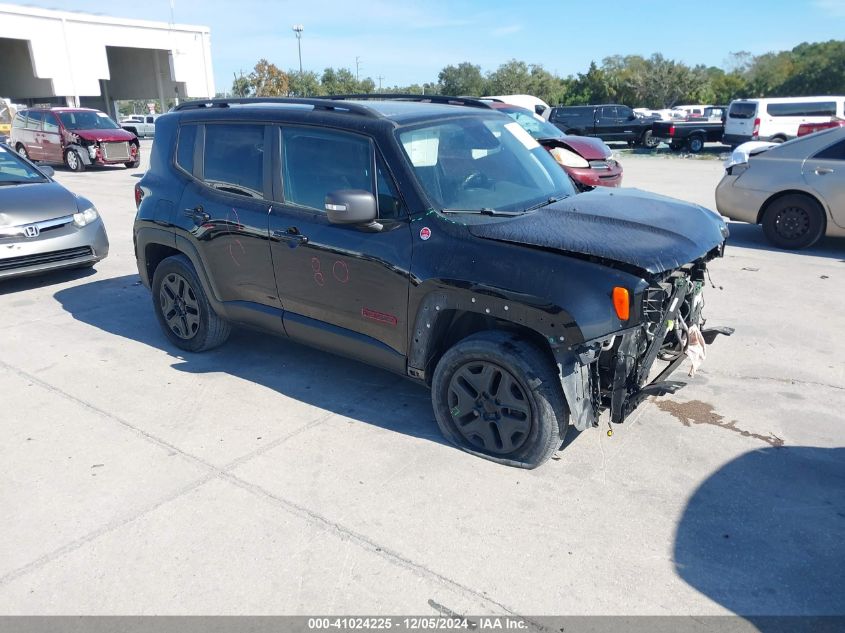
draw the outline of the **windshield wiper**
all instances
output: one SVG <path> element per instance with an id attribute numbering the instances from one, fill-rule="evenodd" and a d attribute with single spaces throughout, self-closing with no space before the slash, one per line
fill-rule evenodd
<path id="1" fill-rule="evenodd" d="M 563 199 L 562 197 L 556 197 L 552 196 L 546 200 L 526 208 L 523 210 L 526 212 L 532 211 L 554 203 L 559 201 Z"/>
<path id="2" fill-rule="evenodd" d="M 521 215 L 525 212 L 523 211 L 504 211 L 483 207 L 485 208 L 466 209 L 444 208 L 440 210 L 444 213 L 465 214 L 474 214 L 494 216 L 509 216 L 509 217 Z"/>

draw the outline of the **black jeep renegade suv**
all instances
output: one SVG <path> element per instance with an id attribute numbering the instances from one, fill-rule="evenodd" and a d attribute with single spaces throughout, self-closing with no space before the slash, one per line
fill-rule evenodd
<path id="1" fill-rule="evenodd" d="M 256 327 L 375 365 L 430 385 L 436 421 L 447 438 L 465 450 L 512 466 L 537 467 L 559 448 L 570 421 L 579 429 L 597 425 L 600 413 L 608 409 L 610 422 L 619 423 L 646 397 L 677 388 L 665 380 L 702 336 L 701 298 L 706 262 L 722 253 L 728 230 L 718 215 L 706 209 L 633 190 L 576 193 L 571 181 L 550 155 L 505 114 L 427 97 L 427 101 L 387 100 L 270 99 L 188 102 L 158 119 L 150 167 L 136 189 L 135 250 L 142 282 L 151 288 L 154 311 L 172 344 L 195 353 L 223 344 L 233 323 Z M 702 331 L 707 343 L 723 328 Z"/>

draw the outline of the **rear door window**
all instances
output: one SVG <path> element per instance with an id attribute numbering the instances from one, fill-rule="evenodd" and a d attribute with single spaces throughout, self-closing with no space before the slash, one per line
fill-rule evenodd
<path id="1" fill-rule="evenodd" d="M 832 145 L 817 153 L 813 158 L 820 160 L 837 160 L 841 161 L 845 160 L 845 139 Z"/>
<path id="2" fill-rule="evenodd" d="M 757 102 L 738 102 L 730 105 L 728 117 L 738 119 L 750 119 L 756 117 L 757 107 Z"/>
<path id="3" fill-rule="evenodd" d="M 265 134 L 263 125 L 251 124 L 215 124 L 205 125 L 205 141 L 203 155 L 203 181 L 208 185 L 220 191 L 242 196 L 259 199 L 264 198 L 264 178 Z"/>
<path id="4" fill-rule="evenodd" d="M 58 121 L 53 113 L 47 112 L 49 113 L 44 113 L 43 124 L 43 131 L 49 133 L 58 133 L 59 131 Z"/>

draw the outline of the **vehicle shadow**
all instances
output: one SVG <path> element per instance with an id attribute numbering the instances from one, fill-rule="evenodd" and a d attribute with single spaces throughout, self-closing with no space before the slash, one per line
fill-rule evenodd
<path id="1" fill-rule="evenodd" d="M 60 290 L 53 295 L 74 318 L 111 334 L 133 340 L 167 352 L 173 359 L 172 369 L 193 374 L 226 372 L 237 377 L 266 387 L 286 396 L 319 408 L 386 429 L 450 446 L 442 437 L 435 421 L 428 390 L 400 376 L 271 335 L 246 329 L 233 329 L 230 341 L 220 348 L 204 353 L 194 354 L 178 349 L 170 343 L 161 330 L 152 309 L 150 294 L 136 274 L 96 281 Z"/>
<path id="2" fill-rule="evenodd" d="M 727 224 L 731 235 L 728 239 L 728 251 L 733 247 L 750 248 L 786 254 L 800 254 L 845 260 L 845 238 L 833 237 L 824 237 L 812 247 L 795 251 L 790 251 L 778 248 L 770 244 L 766 239 L 760 225 L 732 221 Z"/>
<path id="3" fill-rule="evenodd" d="M 0 280 L 0 295 L 22 292 L 36 288 L 44 287 L 84 278 L 96 274 L 96 270 L 90 266 L 85 268 L 77 268 L 63 269 L 37 275 Z"/>
<path id="4" fill-rule="evenodd" d="M 845 448 L 783 447 L 756 450 L 744 454 L 723 466 L 706 480 L 689 499 L 677 528 L 674 547 L 674 559 L 677 573 L 694 588 L 754 624 L 762 632 L 806 629 L 798 626 L 783 628 L 784 621 L 770 616 L 845 616 L 845 495 Z"/>

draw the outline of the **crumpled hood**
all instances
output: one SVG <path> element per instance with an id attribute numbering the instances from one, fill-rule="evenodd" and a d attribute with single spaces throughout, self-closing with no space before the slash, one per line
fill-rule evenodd
<path id="1" fill-rule="evenodd" d="M 604 160 L 612 156 L 612 152 L 608 146 L 598 138 L 567 135 L 558 140 L 587 160 Z"/>
<path id="2" fill-rule="evenodd" d="M 634 189 L 611 191 L 602 188 L 576 195 L 529 214 L 511 220 L 472 225 L 467 228 L 476 237 L 530 245 L 610 260 L 638 268 L 653 274 L 671 270 L 700 258 L 724 242 L 728 235 L 727 226 L 718 214 L 703 207 Z"/>

